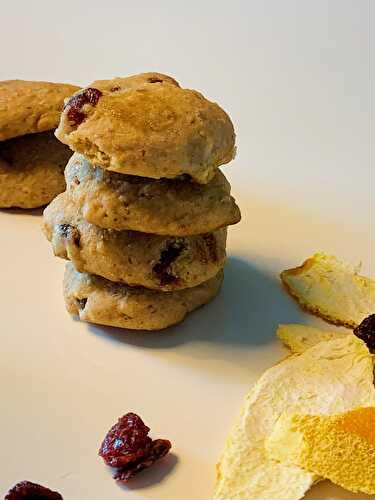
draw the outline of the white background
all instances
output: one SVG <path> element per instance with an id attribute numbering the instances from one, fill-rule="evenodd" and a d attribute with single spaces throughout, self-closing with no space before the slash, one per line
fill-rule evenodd
<path id="1" fill-rule="evenodd" d="M 40 230 L 40 216 L 0 211 L 1 418 L 0 495 L 20 479 L 30 479 L 60 490 L 66 500 L 142 499 L 203 500 L 210 498 L 214 479 L 214 465 L 245 393 L 261 372 L 286 353 L 273 336 L 277 323 L 313 321 L 297 309 L 279 286 L 277 275 L 282 268 L 300 263 L 309 254 L 322 249 L 354 262 L 363 260 L 365 273 L 375 275 L 374 251 L 374 175 L 375 2 L 368 0 L 302 0 L 153 2 L 115 1 L 2 1 L 0 40 L 0 79 L 22 78 L 87 84 L 93 80 L 148 71 L 166 72 L 177 78 L 183 86 L 200 90 L 231 114 L 238 134 L 238 157 L 226 170 L 243 213 L 243 222 L 230 230 L 229 257 L 224 290 L 215 302 L 191 316 L 184 324 L 161 334 L 126 333 L 75 322 L 65 313 L 61 291 L 63 263 L 54 257 Z M 129 491 L 122 491 L 96 455 L 102 436 L 119 415 L 131 410 L 140 413 L 151 427 L 153 436 L 170 438 L 174 444 L 174 456 L 136 480 Z M 318 485 L 305 498 L 322 500 L 361 498 L 332 486 Z"/>

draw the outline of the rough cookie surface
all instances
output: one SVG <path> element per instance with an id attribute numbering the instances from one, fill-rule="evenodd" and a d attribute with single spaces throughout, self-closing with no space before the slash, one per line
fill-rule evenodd
<path id="1" fill-rule="evenodd" d="M 70 96 L 80 88 L 69 84 L 31 81 L 17 80 L 0 81 L 0 141 L 28 134 L 51 130 L 57 127 L 65 98 Z"/>
<path id="2" fill-rule="evenodd" d="M 241 217 L 240 211 L 230 193 L 230 185 L 219 169 L 213 179 L 206 185 L 198 184 L 184 177 L 177 179 L 153 179 L 121 174 L 95 167 L 82 155 L 75 153 L 69 161 L 65 173 L 69 197 L 81 208 L 83 216 L 87 221 L 100 227 L 121 230 L 127 229 L 149 233 L 165 235 L 185 236 L 210 232 L 222 227 L 237 223 Z"/>
<path id="3" fill-rule="evenodd" d="M 71 154 L 69 148 L 58 141 L 50 131 L 36 134 L 31 134 L 5 141 L 0 143 L 0 207 L 4 208 L 8 207 L 33 208 L 45 205 L 65 189 L 64 168 Z"/>
<path id="4" fill-rule="evenodd" d="M 77 272 L 70 262 L 66 266 L 64 281 L 64 294 L 66 306 L 69 313 L 79 316 L 81 320 L 99 324 L 137 330 L 160 330 L 181 322 L 188 313 L 210 301 L 219 291 L 223 278 L 223 274 L 221 270 L 214 278 L 195 287 L 173 292 L 160 292 L 139 287 L 130 287 L 126 285 L 115 283 L 96 276 Z"/>
<path id="5" fill-rule="evenodd" d="M 173 178 L 183 174 L 188 174 L 196 181 L 203 184 L 209 182 L 215 174 L 217 167 L 230 161 L 235 154 L 235 136 L 232 122 L 226 113 L 216 104 L 209 101 L 196 91 L 180 88 L 174 80 L 167 76 L 156 73 L 146 73 L 132 77 L 94 82 L 71 98 L 65 106 L 56 135 L 63 143 L 67 144 L 75 151 L 83 154 L 97 166 L 120 173 L 152 178 Z M 94 93 L 98 97 L 94 102 L 91 98 Z M 73 117 L 80 116 L 78 121 Z"/>
<path id="6" fill-rule="evenodd" d="M 77 271 L 92 273 L 106 278 L 112 281 L 159 290 L 170 291 L 195 286 L 215 276 L 225 263 L 226 228 L 212 233 L 187 237 L 161 236 L 131 231 L 119 231 L 102 229 L 86 222 L 82 217 L 74 204 L 62 193 L 44 210 L 44 228 L 47 238 L 51 241 L 55 255 L 72 261 Z"/>

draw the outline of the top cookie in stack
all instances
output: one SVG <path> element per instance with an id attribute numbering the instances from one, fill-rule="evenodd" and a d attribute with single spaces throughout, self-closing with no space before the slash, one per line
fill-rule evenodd
<path id="1" fill-rule="evenodd" d="M 71 154 L 69 148 L 59 142 L 53 135 L 53 131 L 58 124 L 64 100 L 80 88 L 69 84 L 18 80 L 0 81 L 0 208 L 10 207 L 33 208 L 45 205 L 65 189 L 64 172 L 64 167 Z"/>
<path id="2" fill-rule="evenodd" d="M 207 100 L 199 93 L 193 90 L 182 89 L 175 80 L 167 76 L 153 73 L 148 73 L 131 77 L 111 80 L 96 81 L 69 100 L 62 115 L 59 127 L 56 131 L 56 137 L 69 146 L 72 150 L 84 154 L 95 166 L 125 174 L 157 179 L 164 178 L 174 178 L 187 173 L 195 182 L 205 184 L 213 178 L 219 166 L 228 162 L 235 156 L 235 136 L 233 126 L 228 116 L 218 105 Z"/>
<path id="3" fill-rule="evenodd" d="M 55 135 L 75 152 L 66 169 L 67 192 L 59 196 L 45 211 L 45 231 L 53 246 L 55 254 L 72 261 L 65 276 L 65 297 L 68 310 L 88 321 L 136 329 L 160 329 L 182 320 L 186 313 L 209 301 L 219 290 L 225 258 L 226 226 L 240 221 L 240 212 L 230 194 L 230 185 L 218 168 L 232 159 L 235 151 L 235 137 L 232 123 L 226 113 L 217 105 L 207 100 L 198 92 L 181 88 L 173 78 L 156 73 L 147 73 L 130 77 L 96 82 L 68 99 Z"/>

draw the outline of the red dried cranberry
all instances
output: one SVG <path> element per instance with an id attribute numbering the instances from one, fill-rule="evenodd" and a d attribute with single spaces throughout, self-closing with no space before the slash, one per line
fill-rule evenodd
<path id="1" fill-rule="evenodd" d="M 147 454 L 152 441 L 148 434 L 150 430 L 143 422 L 139 416 L 133 413 L 128 413 L 119 419 L 117 423 L 112 427 L 106 436 L 99 450 L 99 454 L 105 461 L 107 465 L 114 467 L 121 467 L 125 465 L 129 462 L 137 460 Z"/>
<path id="2" fill-rule="evenodd" d="M 163 83 L 163 80 L 159 78 L 155 77 L 149 77 L 148 80 L 149 83 Z"/>
<path id="3" fill-rule="evenodd" d="M 79 247 L 81 236 L 79 230 L 75 227 L 69 224 L 59 224 L 58 227 L 58 231 L 61 235 L 61 236 L 65 238 L 73 243 L 78 247 Z"/>
<path id="4" fill-rule="evenodd" d="M 203 239 L 208 249 L 209 254 L 210 258 L 213 262 L 217 262 L 218 258 L 217 247 L 215 236 L 211 233 L 207 233 L 209 234 L 203 235 Z"/>
<path id="5" fill-rule="evenodd" d="M 369 350 L 373 354 L 375 354 L 375 314 L 372 314 L 364 319 L 353 331 L 356 336 L 365 342 Z"/>
<path id="6" fill-rule="evenodd" d="M 180 256 L 185 247 L 182 242 L 172 241 L 168 245 L 161 253 L 159 261 L 153 266 L 153 271 L 158 277 L 161 286 L 178 283 L 178 277 L 174 275 L 171 271 L 170 267 L 173 262 Z"/>
<path id="7" fill-rule="evenodd" d="M 88 299 L 87 298 L 83 298 L 81 299 L 77 299 L 77 304 L 79 308 L 79 309 L 83 310 L 85 307 Z"/>
<path id="8" fill-rule="evenodd" d="M 63 500 L 63 497 L 57 492 L 51 490 L 43 486 L 27 481 L 23 481 L 18 483 L 9 491 L 4 500 Z"/>
<path id="9" fill-rule="evenodd" d="M 122 89 L 118 86 L 115 86 L 110 89 L 111 91 L 112 92 L 116 92 Z"/>
<path id="10" fill-rule="evenodd" d="M 153 440 L 148 454 L 145 458 L 141 459 L 137 462 L 132 462 L 128 463 L 126 467 L 121 468 L 115 473 L 114 478 L 118 481 L 125 483 L 129 481 L 133 477 L 143 470 L 150 467 L 157 461 L 165 456 L 169 451 L 171 447 L 170 441 L 161 439 Z"/>
<path id="11" fill-rule="evenodd" d="M 139 416 L 133 413 L 128 413 L 119 419 L 118 421 L 110 430 L 103 441 L 99 450 L 99 454 L 104 460 L 107 465 L 118 469 L 115 475 L 115 479 L 125 482 L 142 470 L 149 467 L 156 461 L 166 455 L 171 447 L 171 443 L 166 440 L 157 440 L 153 441 L 148 435 L 150 429 L 147 427 Z"/>
<path id="12" fill-rule="evenodd" d="M 94 107 L 103 93 L 99 89 L 93 88 L 88 88 L 73 96 L 72 96 L 65 107 L 70 106 L 67 114 L 69 121 L 75 125 L 81 124 L 84 120 L 86 116 L 81 110 L 85 104 L 90 104 Z"/>

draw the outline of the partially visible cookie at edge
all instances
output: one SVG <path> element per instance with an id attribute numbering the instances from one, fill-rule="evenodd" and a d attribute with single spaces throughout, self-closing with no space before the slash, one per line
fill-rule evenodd
<path id="1" fill-rule="evenodd" d="M 16 207 L 26 209 L 36 208 L 45 205 L 65 189 L 64 168 L 71 154 L 70 149 L 55 138 L 52 132 L 34 133 L 0 142 L 0 208 Z"/>
<path id="2" fill-rule="evenodd" d="M 164 75 L 147 73 L 126 78 L 118 78 L 108 81 L 97 81 L 72 96 L 66 104 L 56 134 L 59 140 L 69 145 L 71 149 L 84 155 L 97 166 L 120 173 L 152 178 L 174 178 L 183 174 L 189 174 L 196 182 L 205 184 L 212 179 L 218 166 L 229 162 L 235 155 L 235 135 L 233 125 L 228 115 L 217 104 L 207 100 L 197 91 L 180 88 L 174 80 Z"/>
<path id="3" fill-rule="evenodd" d="M 79 315 L 80 319 L 89 322 L 98 324 L 138 330 L 160 330 L 181 322 L 188 313 L 207 303 L 219 292 L 223 277 L 223 271 L 219 272 L 214 278 L 195 287 L 173 292 L 160 292 L 140 287 L 132 287 L 112 282 L 96 276 L 77 272 L 71 263 L 67 263 L 64 279 L 64 296 L 67 310 L 70 314 Z"/>
<path id="4" fill-rule="evenodd" d="M 230 193 L 230 185 L 219 169 L 209 184 L 202 185 L 185 178 L 159 180 L 119 174 L 95 167 L 82 155 L 75 153 L 69 161 L 65 171 L 68 195 L 80 208 L 84 217 L 87 221 L 100 227 L 119 230 L 131 230 L 163 235 L 185 236 L 210 232 L 222 227 L 234 224 L 240 221 L 241 215 L 239 209 Z"/>
<path id="5" fill-rule="evenodd" d="M 58 125 L 65 98 L 70 96 L 80 88 L 78 86 L 62 83 L 19 80 L 7 80 L 5 81 L 0 81 L 0 141 L 28 134 L 42 132 L 54 129 Z"/>

